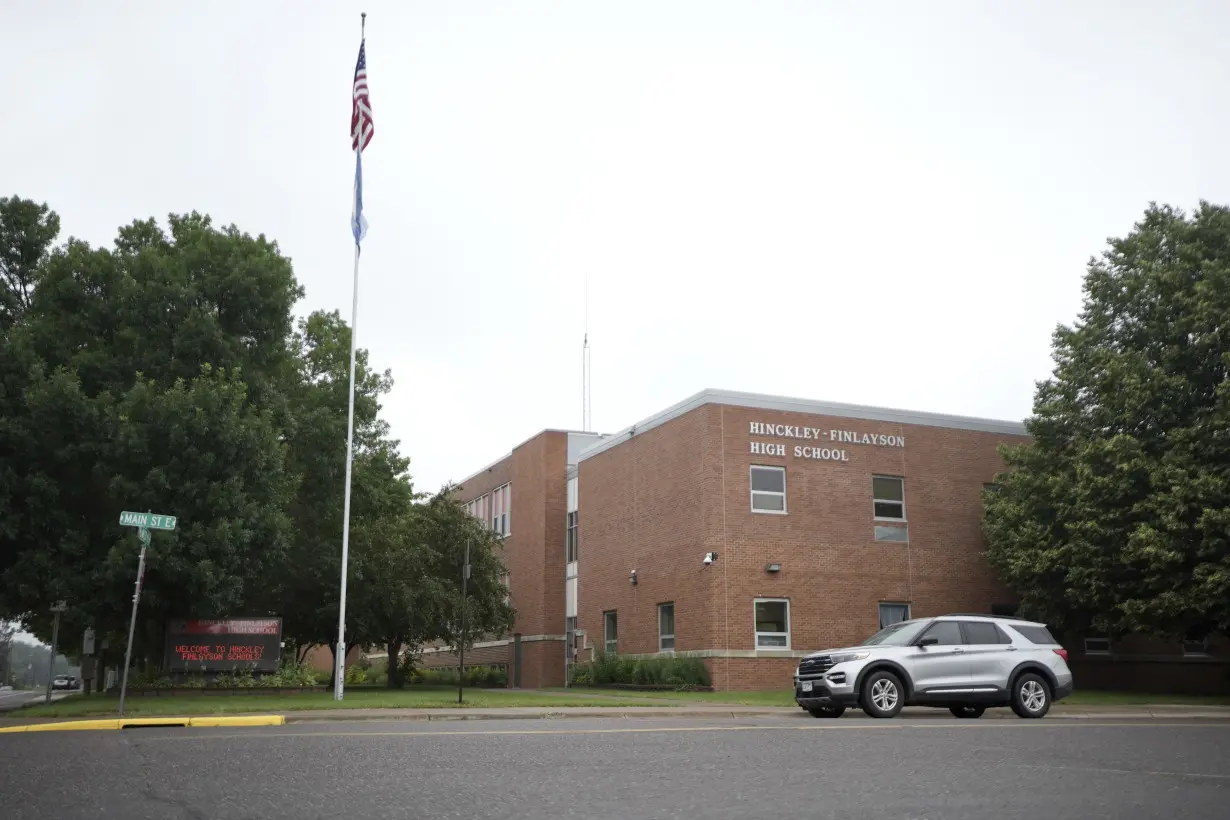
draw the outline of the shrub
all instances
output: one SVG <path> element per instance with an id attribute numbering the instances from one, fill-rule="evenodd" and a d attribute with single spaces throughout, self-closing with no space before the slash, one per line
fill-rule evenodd
<path id="1" fill-rule="evenodd" d="M 708 687 L 711 682 L 702 658 L 684 655 L 644 658 L 634 658 L 603 654 L 598 654 L 592 662 L 573 665 L 570 669 L 570 682 L 574 685 L 590 685 L 599 686 L 617 684 L 686 687 L 699 686 Z"/>
<path id="2" fill-rule="evenodd" d="M 465 685 L 472 687 L 494 688 L 507 686 L 508 674 L 506 670 L 493 667 L 476 666 L 467 667 Z M 417 668 L 413 670 L 409 683 L 423 685 L 458 686 L 458 674 L 456 668 Z"/>

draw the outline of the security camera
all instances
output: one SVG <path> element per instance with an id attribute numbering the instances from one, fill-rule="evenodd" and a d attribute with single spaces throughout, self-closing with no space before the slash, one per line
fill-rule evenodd
<path id="1" fill-rule="evenodd" d="M 704 555 L 703 562 L 706 566 L 712 565 L 716 560 L 719 555 L 715 552 L 709 552 Z"/>

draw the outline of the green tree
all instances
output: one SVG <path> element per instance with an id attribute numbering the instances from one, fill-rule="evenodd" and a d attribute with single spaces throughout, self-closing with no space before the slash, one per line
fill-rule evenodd
<path id="1" fill-rule="evenodd" d="M 337 313 L 316 312 L 301 321 L 292 343 L 297 362 L 295 381 L 288 389 L 293 410 L 287 436 L 289 466 L 299 478 L 299 487 L 289 509 L 294 528 L 290 557 L 280 584 L 285 633 L 302 654 L 313 645 L 332 645 L 336 641 L 345 476 L 346 432 L 349 392 L 350 331 Z M 384 528 L 383 518 L 403 516 L 415 496 L 407 474 L 408 462 L 397 453 L 397 442 L 388 438 L 388 425 L 379 418 L 379 398 L 392 388 L 391 374 L 372 371 L 366 350 L 356 350 L 356 372 L 351 524 L 351 543 L 362 536 L 365 526 Z M 348 643 L 355 646 L 360 631 L 348 629 Z M 353 565 L 349 571 L 352 585 L 355 571 Z M 352 602 L 355 594 L 353 585 L 349 587 Z"/>
<path id="2" fill-rule="evenodd" d="M 1172 208 L 1152 206 L 1127 237 L 1111 240 L 1103 256 L 1090 261 L 1084 285 L 1084 306 L 1075 327 L 1058 327 L 1053 339 L 1054 375 L 1038 385 L 1032 418 L 1026 423 L 1033 442 L 1003 451 L 1009 469 L 999 478 L 1000 491 L 986 494 L 985 522 L 989 560 L 1021 597 L 1023 610 L 1064 629 L 1199 637 L 1230 626 L 1230 210 L 1205 203 L 1190 217 Z"/>
<path id="3" fill-rule="evenodd" d="M 169 236 L 150 220 L 122 228 L 113 249 L 94 248 L 75 240 L 47 253 L 57 219 L 49 213 L 37 219 L 6 220 L 30 235 L 1 237 L 5 246 L 25 248 L 20 258 L 41 260 L 22 275 L 23 309 L 4 333 L 0 385 L 0 611 L 26 620 L 38 635 L 47 633 L 46 602 L 59 597 L 71 602 L 63 627 L 71 635 L 92 623 L 111 644 L 111 662 L 122 649 L 138 546 L 133 531 L 117 525 L 121 509 L 151 509 L 179 515 L 180 530 L 156 536 L 150 554 L 141 614 L 145 652 L 155 654 L 162 619 L 170 615 L 242 614 L 243 610 L 267 612 L 278 602 L 267 593 L 285 559 L 290 531 L 288 508 L 295 478 L 285 467 L 285 431 L 291 411 L 284 386 L 296 367 L 289 339 L 292 306 L 302 292 L 275 244 L 230 229 L 218 230 L 202 215 L 171 216 Z"/>
<path id="4" fill-rule="evenodd" d="M 504 572 L 502 540 L 488 526 L 470 516 L 452 496 L 452 488 L 447 486 L 425 503 L 414 504 L 401 518 L 386 517 L 378 525 L 368 528 L 356 543 L 353 583 L 358 594 L 352 622 L 348 608 L 348 629 L 354 628 L 363 642 L 387 647 L 388 687 L 402 687 L 405 682 L 400 661 L 403 651 L 415 652 L 425 643 L 439 640 L 451 645 L 472 646 L 477 636 L 511 629 L 513 613 L 506 601 L 506 589 L 500 578 Z M 462 570 L 467 544 L 469 548 L 471 574 L 466 583 L 465 632 L 461 632 Z"/>

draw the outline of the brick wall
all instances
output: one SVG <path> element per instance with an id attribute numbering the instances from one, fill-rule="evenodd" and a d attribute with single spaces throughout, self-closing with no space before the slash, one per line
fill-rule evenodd
<path id="1" fill-rule="evenodd" d="M 991 433 L 707 404 L 582 461 L 579 468 L 581 542 L 579 620 L 592 646 L 602 647 L 603 610 L 618 610 L 620 653 L 657 652 L 657 603 L 674 601 L 676 649 L 745 653 L 755 651 L 753 601 L 757 596 L 790 600 L 791 653 L 759 651 L 756 657 L 713 658 L 708 662 L 718 689 L 788 687 L 797 653 L 855 643 L 878 629 L 878 602 L 910 602 L 914 617 L 958 611 L 989 612 L 992 604 L 1013 600 L 982 557 L 980 489 L 1002 468 L 996 445 L 1025 438 Z M 903 477 L 909 543 L 876 542 L 873 536 L 872 475 Z M 780 438 L 750 433 L 752 421 L 905 437 L 905 447 Z M 749 467 L 753 464 L 785 466 L 788 514 L 774 515 L 751 512 Z M 847 461 L 814 460 L 795 456 L 795 445 L 844 449 Z M 784 456 L 751 455 L 751 440 L 784 445 Z M 706 569 L 701 556 L 718 551 L 719 561 Z M 778 574 L 764 570 L 769 562 L 782 565 Z M 630 570 L 637 569 L 638 585 L 629 585 Z"/>
<path id="2" fill-rule="evenodd" d="M 511 481 L 510 535 L 504 539 L 503 561 L 509 573 L 510 599 L 516 614 L 514 630 L 526 636 L 558 636 L 558 640 L 523 643 L 522 685 L 528 688 L 561 685 L 564 680 L 562 635 L 564 631 L 564 557 L 567 450 L 567 433 L 546 431 L 521 444 L 506 458 L 466 481 L 455 493 L 463 504 Z M 495 637 L 511 639 L 511 635 Z"/>

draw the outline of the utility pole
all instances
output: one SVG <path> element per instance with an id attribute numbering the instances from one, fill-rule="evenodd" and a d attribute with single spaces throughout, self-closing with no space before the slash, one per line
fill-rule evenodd
<path id="1" fill-rule="evenodd" d="M 60 621 L 61 613 L 66 610 L 66 602 L 62 600 L 55 602 L 51 608 L 54 615 L 53 631 L 48 670 L 48 677 L 45 698 L 46 703 L 51 703 L 52 683 L 54 676 L 54 665 L 57 652 L 58 642 L 58 632 Z"/>
<path id="2" fill-rule="evenodd" d="M 468 537 L 466 542 L 462 576 L 460 629 L 459 656 L 458 705 L 462 705 L 463 699 L 464 671 L 464 662 L 466 635 L 467 585 L 470 574 L 470 541 Z"/>

